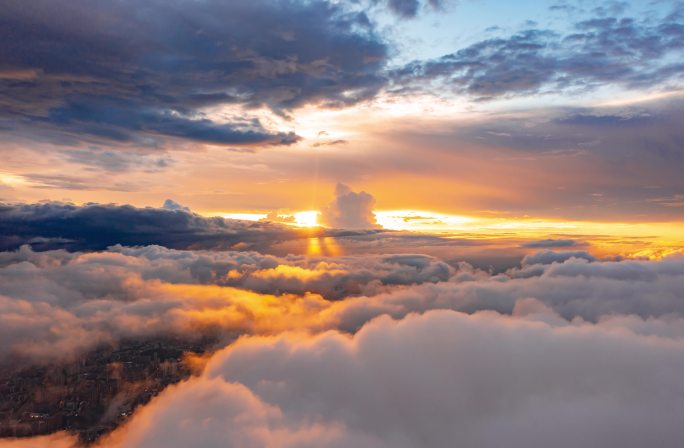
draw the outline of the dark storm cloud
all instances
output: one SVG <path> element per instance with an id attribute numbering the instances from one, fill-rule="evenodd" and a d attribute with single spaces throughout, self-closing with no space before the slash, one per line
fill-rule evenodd
<path id="1" fill-rule="evenodd" d="M 203 248 L 224 249 L 240 243 L 245 247 L 252 245 L 269 244 L 285 239 L 299 238 L 296 231 L 277 224 L 202 217 L 183 209 L 175 209 L 167 204 L 165 208 L 137 208 L 130 206 L 92 204 L 81 207 L 69 204 L 55 203 L 44 204 L 0 205 L 0 250 L 14 249 L 37 238 L 44 238 L 46 242 L 37 241 L 33 247 L 40 249 L 61 247 L 73 250 L 99 250 L 115 244 L 132 245 L 157 244 L 173 248 Z M 56 243 L 55 238 L 62 239 Z"/>
<path id="2" fill-rule="evenodd" d="M 567 91 L 590 88 L 604 84 L 619 84 L 631 88 L 650 86 L 672 79 L 680 79 L 684 68 L 680 61 L 684 45 L 684 25 L 673 15 L 658 21 L 650 20 L 637 21 L 631 18 L 601 17 L 576 23 L 573 32 L 563 35 L 553 31 L 538 29 L 528 29 L 511 36 L 487 39 L 432 61 L 415 61 L 394 74 L 398 83 L 423 82 L 439 79 L 456 90 L 481 99 L 549 91 Z"/>
<path id="3" fill-rule="evenodd" d="M 270 131 L 254 120 L 218 120 L 202 115 L 201 108 L 230 103 L 248 107 L 266 106 L 282 114 L 309 102 L 334 106 L 356 103 L 375 94 L 384 81 L 379 74 L 387 57 L 387 47 L 375 34 L 365 14 L 348 11 L 339 4 L 282 0 L 259 0 L 250 2 L 130 0 L 111 2 L 88 0 L 61 2 L 41 0 L 30 3 L 7 0 L 0 9 L 0 125 L 11 132 L 52 132 L 78 138 L 79 133 L 119 143 L 169 137 L 218 144 L 288 144 L 297 139 L 295 135 Z"/>

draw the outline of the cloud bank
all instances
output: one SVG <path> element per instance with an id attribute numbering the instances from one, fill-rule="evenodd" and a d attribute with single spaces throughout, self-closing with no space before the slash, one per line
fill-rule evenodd
<path id="1" fill-rule="evenodd" d="M 0 204 L 0 250 L 15 249 L 24 244 L 31 244 L 38 249 L 63 248 L 74 250 L 100 250 L 116 244 L 131 246 L 136 245 L 158 244 L 176 248 L 204 248 L 227 249 L 239 243 L 243 246 L 265 244 L 280 240 L 299 237 L 293 229 L 278 224 L 203 217 L 193 213 L 172 201 L 167 201 L 162 208 L 138 208 L 126 205 L 100 204 L 87 204 L 83 206 L 60 203 L 26 204 Z"/>

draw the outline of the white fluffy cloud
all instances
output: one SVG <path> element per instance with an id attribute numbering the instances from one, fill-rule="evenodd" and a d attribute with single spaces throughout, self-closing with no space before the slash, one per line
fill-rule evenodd
<path id="1" fill-rule="evenodd" d="M 601 324 L 571 324 L 536 304 L 536 312 L 557 323 L 487 312 L 472 315 L 442 310 L 394 321 L 386 317 L 369 323 L 353 336 L 330 332 L 314 337 L 288 335 L 272 338 L 247 338 L 215 355 L 203 375 L 166 391 L 105 443 L 109 446 L 144 447 L 162 446 L 245 447 L 271 446 L 278 447 L 464 447 L 501 446 L 612 447 L 677 446 L 684 435 L 684 387 L 679 378 L 684 365 L 684 339 L 642 335 L 627 328 Z"/>

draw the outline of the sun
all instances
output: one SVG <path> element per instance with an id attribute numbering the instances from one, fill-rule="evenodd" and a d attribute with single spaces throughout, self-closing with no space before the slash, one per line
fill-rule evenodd
<path id="1" fill-rule="evenodd" d="M 298 212 L 293 214 L 295 221 L 294 223 L 299 226 L 306 227 L 314 227 L 318 226 L 318 219 L 319 211 L 304 211 Z"/>

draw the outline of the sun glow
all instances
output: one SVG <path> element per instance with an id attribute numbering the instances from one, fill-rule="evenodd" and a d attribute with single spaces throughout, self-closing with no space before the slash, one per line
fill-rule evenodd
<path id="1" fill-rule="evenodd" d="M 681 234 L 682 223 L 637 222 L 631 223 L 611 222 L 570 221 L 528 217 L 503 217 L 454 215 L 423 210 L 406 209 L 402 210 L 375 210 L 377 223 L 386 230 L 436 234 L 446 238 L 468 238 L 481 241 L 494 241 L 519 246 L 528 241 L 548 239 L 577 240 L 597 256 L 612 255 L 655 259 L 683 252 L 684 244 Z M 278 223 L 303 228 L 325 227 L 318 222 L 320 211 L 307 210 L 278 215 Z M 312 234 L 308 241 L 307 254 L 315 256 L 339 255 L 342 250 L 333 238 Z M 221 213 L 208 216 L 258 221 L 269 218 L 266 213 Z"/>
<path id="2" fill-rule="evenodd" d="M 24 177 L 20 176 L 10 173 L 4 172 L 0 172 L 0 184 L 4 184 L 11 187 L 24 186 L 28 183 Z"/>
<path id="3" fill-rule="evenodd" d="M 450 215 L 420 210 L 391 210 L 389 211 L 376 211 L 375 213 L 377 222 L 384 228 L 394 230 L 436 231 L 445 231 L 466 230 L 467 225 L 477 221 L 476 218 L 458 215 Z"/>
<path id="4" fill-rule="evenodd" d="M 314 227 L 318 226 L 318 219 L 319 211 L 304 211 L 298 212 L 293 214 L 294 220 L 294 224 L 298 226 L 305 227 Z"/>

